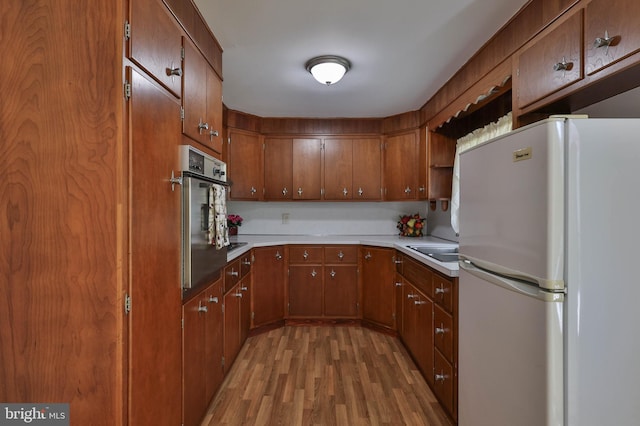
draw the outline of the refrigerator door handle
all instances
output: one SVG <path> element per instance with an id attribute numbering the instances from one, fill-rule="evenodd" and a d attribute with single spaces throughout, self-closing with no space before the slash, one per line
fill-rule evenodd
<path id="1" fill-rule="evenodd" d="M 560 302 L 564 301 L 564 293 L 560 292 L 550 292 L 542 289 L 533 284 L 529 284 L 514 280 L 494 274 L 478 267 L 468 260 L 460 260 L 459 265 L 461 269 L 479 278 L 506 289 L 547 302 Z"/>

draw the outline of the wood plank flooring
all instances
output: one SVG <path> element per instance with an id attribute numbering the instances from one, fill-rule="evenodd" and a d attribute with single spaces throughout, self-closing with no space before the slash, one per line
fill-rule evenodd
<path id="1" fill-rule="evenodd" d="M 247 340 L 208 411 L 201 426 L 234 425 L 431 425 L 451 425 L 425 381 L 402 345 L 396 338 L 363 327 L 349 326 L 287 326 L 251 337 Z"/>

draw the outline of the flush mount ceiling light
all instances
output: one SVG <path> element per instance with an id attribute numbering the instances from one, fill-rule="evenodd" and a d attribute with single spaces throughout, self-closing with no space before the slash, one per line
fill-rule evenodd
<path id="1" fill-rule="evenodd" d="M 328 55 L 313 58 L 308 61 L 305 66 L 306 70 L 310 72 L 317 81 L 328 86 L 337 83 L 351 67 L 350 62 L 346 59 L 338 56 Z"/>

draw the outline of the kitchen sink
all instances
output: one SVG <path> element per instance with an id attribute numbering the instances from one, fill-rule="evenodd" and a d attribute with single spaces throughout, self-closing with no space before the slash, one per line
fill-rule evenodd
<path id="1" fill-rule="evenodd" d="M 444 247 L 422 246 L 409 246 L 409 248 L 432 258 L 441 262 L 458 262 L 458 247 Z"/>

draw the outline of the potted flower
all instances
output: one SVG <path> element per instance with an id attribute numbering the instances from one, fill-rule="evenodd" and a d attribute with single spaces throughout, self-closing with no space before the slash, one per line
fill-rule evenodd
<path id="1" fill-rule="evenodd" d="M 420 218 L 420 215 L 417 213 L 413 215 L 407 215 L 401 216 L 397 224 L 397 227 L 400 231 L 399 236 L 415 237 L 421 237 L 425 225 L 424 222 L 424 218 Z"/>
<path id="2" fill-rule="evenodd" d="M 243 218 L 241 216 L 233 214 L 229 214 L 228 216 L 227 214 L 227 225 L 229 229 L 229 235 L 237 235 L 238 230 L 237 228 L 242 225 Z"/>

